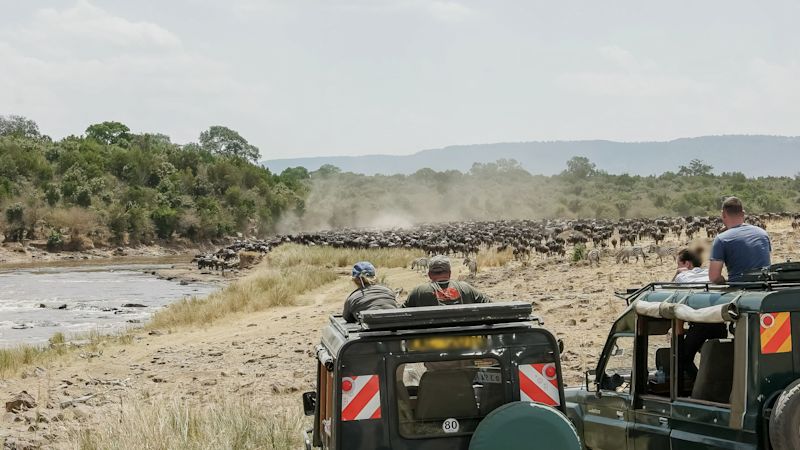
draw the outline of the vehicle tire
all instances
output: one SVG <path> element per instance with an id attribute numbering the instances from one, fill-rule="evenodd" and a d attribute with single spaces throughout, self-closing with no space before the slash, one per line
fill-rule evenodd
<path id="1" fill-rule="evenodd" d="M 529 402 L 511 402 L 494 410 L 482 420 L 473 434 L 468 450 L 581 450 L 581 444 L 577 433 L 572 423 L 559 411 L 551 407 Z"/>
<path id="2" fill-rule="evenodd" d="M 800 449 L 800 380 L 797 380 L 786 388 L 780 396 L 773 407 L 769 423 L 769 432 L 771 445 L 774 450 L 795 450 Z"/>

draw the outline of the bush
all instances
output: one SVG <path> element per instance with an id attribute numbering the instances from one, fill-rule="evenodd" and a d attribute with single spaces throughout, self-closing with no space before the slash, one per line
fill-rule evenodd
<path id="1" fill-rule="evenodd" d="M 151 217 L 155 227 L 156 233 L 159 238 L 166 239 L 170 238 L 176 229 L 177 228 L 178 220 L 177 212 L 173 209 L 166 207 L 162 207 L 152 212 Z"/>
<path id="2" fill-rule="evenodd" d="M 572 261 L 576 262 L 585 259 L 587 254 L 587 249 L 584 243 L 580 243 L 574 246 L 572 257 Z"/>
<path id="3" fill-rule="evenodd" d="M 47 250 L 51 252 L 57 252 L 63 249 L 64 242 L 63 237 L 60 232 L 56 231 L 52 231 L 47 239 Z"/>

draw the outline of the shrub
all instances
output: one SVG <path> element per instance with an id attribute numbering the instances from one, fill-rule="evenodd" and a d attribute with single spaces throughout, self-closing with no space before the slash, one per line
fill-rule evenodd
<path id="1" fill-rule="evenodd" d="M 51 252 L 55 252 L 60 251 L 63 249 L 64 242 L 63 237 L 60 232 L 53 230 L 50 234 L 47 239 L 47 250 Z"/>

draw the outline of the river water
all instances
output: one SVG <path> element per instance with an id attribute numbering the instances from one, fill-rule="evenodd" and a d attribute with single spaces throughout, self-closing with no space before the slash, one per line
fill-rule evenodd
<path id="1" fill-rule="evenodd" d="M 0 272 L 0 348 L 22 343 L 33 344 L 45 343 L 55 332 L 64 332 L 68 337 L 92 331 L 110 333 L 143 323 L 156 311 L 166 305 L 181 298 L 195 296 L 202 297 L 218 289 L 216 285 L 197 283 L 183 284 L 158 278 L 146 272 L 171 267 L 167 265 L 148 264 L 80 267 L 53 267 L 4 271 Z M 145 307 L 122 306 L 126 304 L 137 304 Z"/>

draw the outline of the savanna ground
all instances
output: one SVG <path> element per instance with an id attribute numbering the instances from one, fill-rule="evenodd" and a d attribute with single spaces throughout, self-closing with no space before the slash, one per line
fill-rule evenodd
<path id="1" fill-rule="evenodd" d="M 300 393 L 314 388 L 315 364 L 312 350 L 329 315 L 340 311 L 343 299 L 351 290 L 348 266 L 357 260 L 371 259 L 379 269 L 379 276 L 389 287 L 408 289 L 426 280 L 423 274 L 405 268 L 417 253 L 410 251 L 352 251 L 285 246 L 277 250 L 247 275 L 210 299 L 176 303 L 155 316 L 150 325 L 120 338 L 95 340 L 86 347 L 11 357 L 8 351 L 0 355 L 0 399 L 7 400 L 24 390 L 36 400 L 36 406 L 25 412 L 5 413 L 0 424 L 0 437 L 8 448 L 108 449 L 300 448 L 300 432 L 308 423 L 301 415 Z M 613 297 L 613 291 L 671 278 L 675 270 L 673 260 L 616 265 L 611 256 L 605 256 L 599 268 L 565 258 L 545 260 L 533 256 L 527 264 L 511 260 L 510 254 L 481 254 L 479 274 L 471 282 L 497 300 L 533 301 L 535 313 L 544 319 L 546 327 L 566 342 L 562 360 L 567 384 L 580 384 L 584 370 L 593 367 L 612 320 L 626 307 L 623 301 Z M 773 261 L 794 259 L 800 244 L 800 234 L 792 232 L 788 222 L 768 223 L 774 246 Z M 454 258 L 455 277 L 466 278 L 467 270 Z"/>

